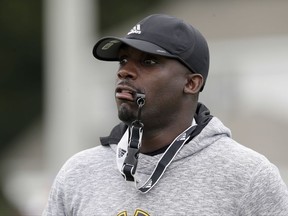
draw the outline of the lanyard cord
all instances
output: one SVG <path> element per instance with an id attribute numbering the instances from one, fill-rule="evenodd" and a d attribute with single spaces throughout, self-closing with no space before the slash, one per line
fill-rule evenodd
<path id="1" fill-rule="evenodd" d="M 140 127 L 132 125 L 129 129 L 129 138 L 128 142 L 127 153 L 126 157 L 122 166 L 121 173 L 123 177 L 124 177 L 126 181 L 134 181 L 134 175 L 136 171 L 138 161 L 139 151 L 141 144 L 141 142 L 143 131 L 142 127 Z"/>
<path id="2" fill-rule="evenodd" d="M 120 172 L 127 182 L 128 181 L 134 181 L 134 175 L 136 171 L 138 161 L 139 151 L 140 150 L 144 124 L 140 121 L 142 107 L 145 103 L 145 95 L 143 94 L 137 93 L 136 102 L 138 105 L 138 113 L 137 120 L 134 121 L 129 128 L 129 135 L 127 151 L 126 157 Z"/>
<path id="3" fill-rule="evenodd" d="M 190 134 L 194 131 L 197 125 L 192 125 L 183 132 L 175 139 L 164 153 L 158 162 L 154 169 L 152 173 L 146 181 L 142 186 L 138 187 L 138 190 L 144 193 L 145 193 L 152 189 L 152 188 L 160 179 L 164 173 L 167 168 L 170 164 L 177 154 L 181 149 L 189 138 L 190 138 Z"/>
<path id="4" fill-rule="evenodd" d="M 152 173 L 142 186 L 138 186 L 139 182 L 135 180 L 135 176 L 137 166 L 143 131 L 144 124 L 140 121 L 142 107 L 145 103 L 145 94 L 137 94 L 136 101 L 138 105 L 138 113 L 137 120 L 134 121 L 128 129 L 128 146 L 127 143 L 127 131 L 123 136 L 117 147 L 117 164 L 118 168 L 125 180 L 131 182 L 135 182 L 138 190 L 143 193 L 146 193 L 153 188 L 153 187 L 160 179 L 164 173 L 167 168 L 180 150 L 189 139 L 191 134 L 195 129 L 197 125 L 194 119 L 193 120 L 192 125 L 175 138 L 169 147 L 165 151 L 155 167 Z M 123 160 L 124 156 L 126 158 Z"/>
<path id="5" fill-rule="evenodd" d="M 131 126 L 125 133 L 120 141 L 117 146 L 117 164 L 118 168 L 125 180 L 131 182 L 135 182 L 137 188 L 140 192 L 145 193 L 152 189 L 154 185 L 158 182 L 164 173 L 167 168 L 173 160 L 177 154 L 188 140 L 190 140 L 190 136 L 197 126 L 197 125 L 194 119 L 192 125 L 175 138 L 173 142 L 169 146 L 160 158 L 151 174 L 144 183 L 140 186 L 138 180 L 134 177 L 136 171 L 139 153 L 140 144 L 141 144 L 142 129 L 137 127 Z M 128 146 L 127 143 L 127 138 L 128 140 Z M 131 147 L 133 146 L 136 147 L 136 148 Z M 122 158 L 126 158 L 123 160 Z"/>

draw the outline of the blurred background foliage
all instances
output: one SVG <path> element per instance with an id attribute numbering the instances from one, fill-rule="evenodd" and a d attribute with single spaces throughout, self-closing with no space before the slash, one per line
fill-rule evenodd
<path id="1" fill-rule="evenodd" d="M 112 28 L 119 23 L 123 22 L 136 15 L 146 13 L 144 12 L 149 11 L 159 4 L 165 0 L 148 0 L 142 1 L 128 0 L 122 1 L 124 0 L 99 0 L 99 2 L 98 9 L 100 17 L 99 30 L 101 32 L 105 32 L 105 30 Z"/>
<path id="2" fill-rule="evenodd" d="M 42 73 L 42 2 L 35 0 L 31 1 L 13 0 L 0 0 L 0 57 L 1 61 L 0 68 L 0 138 L 0 156 L 5 154 L 6 150 L 13 148 L 12 141 L 41 115 L 43 110 L 42 105 L 43 86 Z M 0 192 L 0 215 L 20 215 L 19 213 L 5 197 L 1 187 Z"/>
<path id="3" fill-rule="evenodd" d="M 42 110 L 42 46 L 42 6 L 41 1 L 0 0 L 0 39 L 1 47 L 0 52 L 1 66 L 0 89 L 0 151 L 2 152 L 9 144 L 15 136 L 25 129 L 33 120 L 41 114 Z"/>
<path id="4" fill-rule="evenodd" d="M 0 0 L 0 41 L 1 47 L 0 52 L 1 66 L 0 89 L 0 152 L 4 152 L 5 148 L 12 147 L 11 141 L 28 126 L 41 117 L 43 110 L 43 58 L 42 54 L 43 24 L 43 2 L 39 0 L 32 0 L 28 1 L 18 0 Z M 134 0 L 126 0 L 124 5 L 124 2 L 120 0 L 99 0 L 97 6 L 99 13 L 99 27 L 98 31 L 102 32 L 133 16 L 147 11 L 162 0 L 154 0 L 138 1 L 136 5 Z"/>

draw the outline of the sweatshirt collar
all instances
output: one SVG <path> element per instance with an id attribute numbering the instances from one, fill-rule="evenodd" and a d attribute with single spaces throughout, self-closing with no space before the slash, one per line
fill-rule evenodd
<path id="1" fill-rule="evenodd" d="M 213 117 L 210 113 L 209 109 L 204 105 L 202 103 L 198 103 L 194 118 L 195 118 L 197 125 L 198 125 L 196 129 L 192 132 L 191 139 L 198 135 L 209 122 Z M 102 145 L 106 146 L 112 144 L 117 144 L 120 140 L 125 132 L 128 126 L 122 122 L 121 122 L 112 129 L 109 136 L 104 137 L 100 137 L 101 146 Z"/>

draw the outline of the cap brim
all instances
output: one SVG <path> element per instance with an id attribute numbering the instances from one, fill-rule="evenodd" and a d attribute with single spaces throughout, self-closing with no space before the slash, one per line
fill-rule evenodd
<path id="1" fill-rule="evenodd" d="M 175 57 L 164 49 L 152 43 L 145 41 L 136 39 L 111 37 L 106 37 L 101 39 L 94 45 L 93 52 L 94 57 L 100 60 L 113 61 L 117 61 L 119 58 L 119 49 L 123 43 L 124 44 L 125 44 L 139 50 L 143 52 L 169 57 Z"/>

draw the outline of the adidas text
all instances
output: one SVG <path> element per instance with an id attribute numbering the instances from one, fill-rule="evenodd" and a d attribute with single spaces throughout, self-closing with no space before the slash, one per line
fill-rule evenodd
<path id="1" fill-rule="evenodd" d="M 140 25 L 141 24 L 138 24 L 132 28 L 127 34 L 127 35 L 134 34 L 141 34 Z"/>

